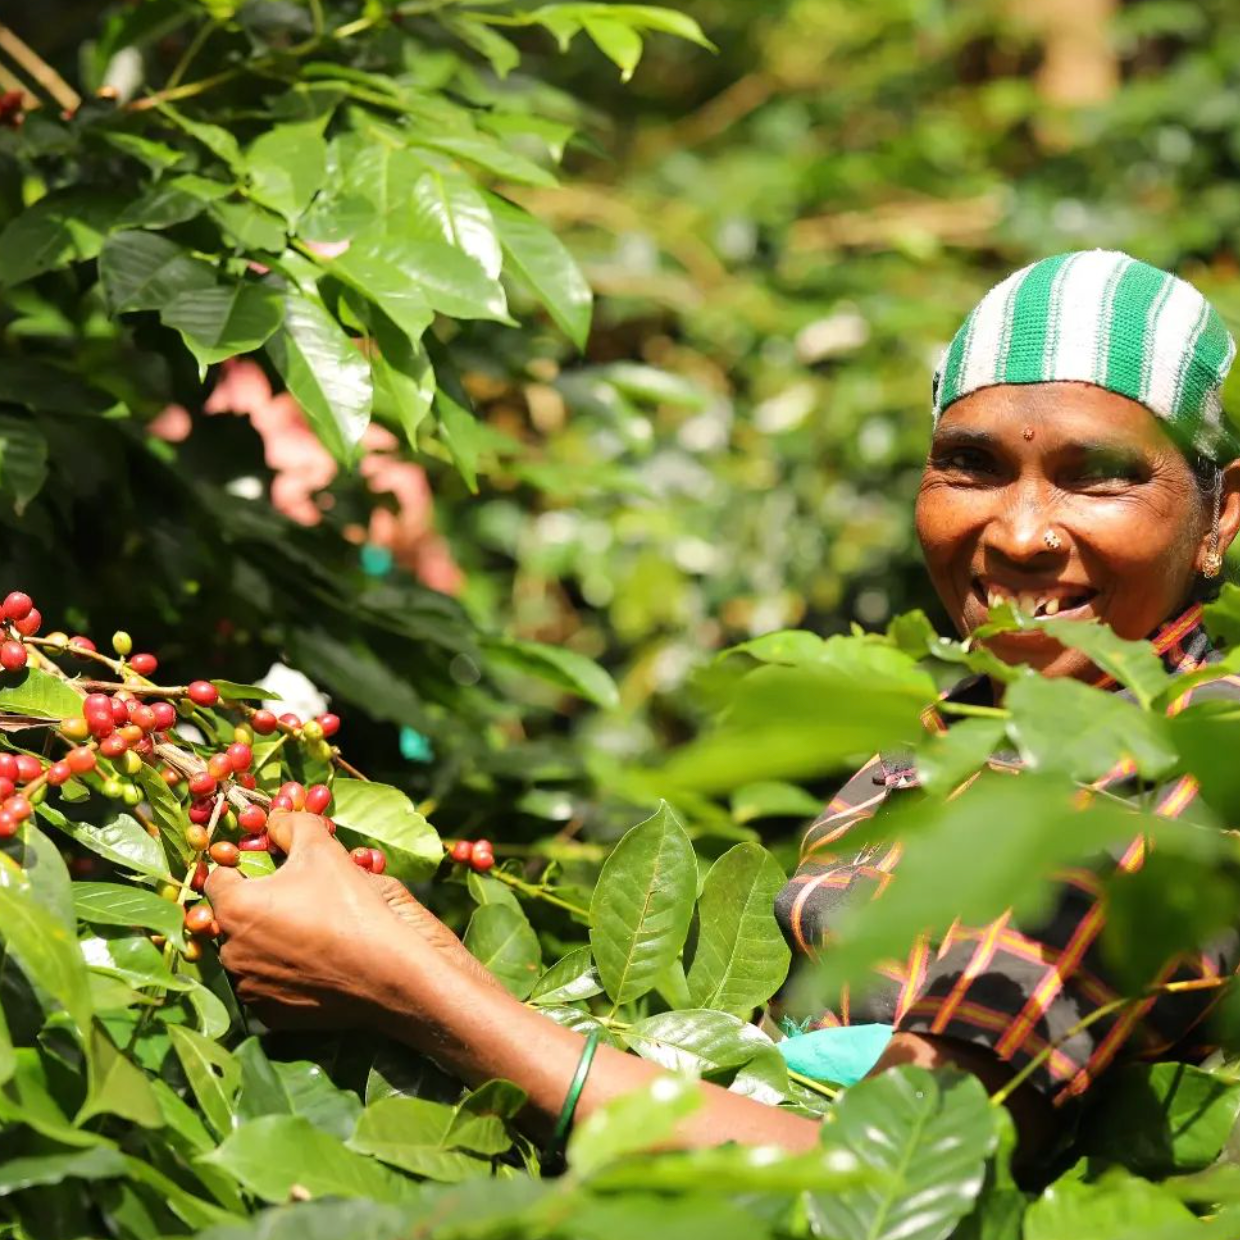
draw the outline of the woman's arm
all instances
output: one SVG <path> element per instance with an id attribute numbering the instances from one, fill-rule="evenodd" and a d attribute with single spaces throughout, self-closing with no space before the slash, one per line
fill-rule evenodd
<path id="1" fill-rule="evenodd" d="M 246 880 L 234 870 L 215 869 L 206 888 L 225 936 L 220 959 L 235 976 L 237 993 L 270 1025 L 348 1026 L 378 1029 L 429 1056 L 471 1085 L 497 1076 L 511 1080 L 526 1090 L 528 1126 L 540 1137 L 548 1136 L 566 1097 L 585 1039 L 524 1005 L 494 983 L 451 933 L 411 898 L 405 903 L 354 865 L 315 815 L 276 813 L 268 829 L 289 858 L 275 876 Z M 733 1141 L 805 1150 L 818 1143 L 818 1123 L 703 1083 L 703 1103 L 678 1132 L 678 1145 L 701 1146 Z M 599 1048 L 576 1111 L 579 1119 L 616 1096 L 638 1089 L 664 1073 L 658 1066 L 605 1046 Z"/>

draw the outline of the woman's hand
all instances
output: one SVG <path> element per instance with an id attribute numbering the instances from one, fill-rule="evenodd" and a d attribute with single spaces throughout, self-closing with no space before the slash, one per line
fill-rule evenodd
<path id="1" fill-rule="evenodd" d="M 315 814 L 274 813 L 268 831 L 289 857 L 275 875 L 246 880 L 238 871 L 221 867 L 212 872 L 205 889 L 225 937 L 219 958 L 235 978 L 237 997 L 254 1006 L 262 1020 L 273 1027 L 304 1025 L 337 1027 L 381 1021 L 395 981 L 443 959 L 495 983 L 453 935 L 394 879 L 378 879 L 357 867 Z"/>

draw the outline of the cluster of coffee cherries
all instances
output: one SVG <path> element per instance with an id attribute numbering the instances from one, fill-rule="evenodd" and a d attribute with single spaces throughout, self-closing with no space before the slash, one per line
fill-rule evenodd
<path id="1" fill-rule="evenodd" d="M 8 90 L 0 94 L 0 126 L 12 129 L 20 128 L 24 121 L 25 115 L 24 93 L 20 90 Z"/>
<path id="2" fill-rule="evenodd" d="M 475 841 L 461 840 L 454 842 L 449 849 L 449 855 L 454 862 L 468 866 L 476 872 L 483 873 L 493 868 L 495 861 L 492 843 L 484 838 Z"/>

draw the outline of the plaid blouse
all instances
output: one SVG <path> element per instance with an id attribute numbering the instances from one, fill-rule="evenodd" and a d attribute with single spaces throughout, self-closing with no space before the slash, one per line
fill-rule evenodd
<path id="1" fill-rule="evenodd" d="M 1086 1015 L 1121 996 L 1110 980 L 1098 946 L 1105 915 L 1100 869 L 1075 868 L 1055 875 L 1059 885 L 1051 911 L 1039 925 L 1016 926 L 1009 912 L 985 927 L 952 926 L 940 942 L 919 939 L 906 959 L 877 968 L 874 985 L 861 994 L 844 992 L 838 1010 L 822 1014 L 812 1027 L 875 1022 L 892 1024 L 899 1030 L 938 1035 L 985 1047 L 1018 1071 L 1053 1043 L 1056 1047 L 1028 1079 L 1057 1104 L 1081 1095 L 1117 1056 L 1195 1058 L 1206 1051 L 1192 1037 L 1222 993 L 1216 984 L 1148 997 L 1067 1036 Z M 844 907 L 883 894 L 898 866 L 902 844 L 875 844 L 847 859 L 847 832 L 873 815 L 892 797 L 919 784 L 910 758 L 873 757 L 836 795 L 804 837 L 799 868 L 777 898 L 776 913 L 792 947 L 807 954 L 824 943 Z M 1203 628 L 1199 603 L 1160 629 L 1152 641 L 1169 672 L 1188 672 L 1219 659 Z M 1235 935 L 1203 952 L 1168 960 L 1154 982 L 1212 981 L 1235 970 L 1240 957 Z M 1189 775 L 1157 790 L 1155 813 L 1179 817 L 1197 797 L 1199 785 Z M 1191 688 L 1170 707 L 1171 714 L 1206 696 L 1240 698 L 1240 678 L 1228 676 Z M 1124 762 L 1093 786 L 1122 794 L 1136 789 L 1133 767 Z M 955 687 L 949 696 L 959 701 L 990 692 L 988 682 L 977 676 Z M 1118 867 L 1132 872 L 1142 865 L 1144 844 L 1139 837 L 1118 858 Z M 925 716 L 928 728 L 945 731 L 943 716 L 932 710 Z M 1011 770 L 1021 762 L 995 757 L 992 768 Z M 1103 676 L 1094 684 L 1112 688 L 1116 682 Z"/>

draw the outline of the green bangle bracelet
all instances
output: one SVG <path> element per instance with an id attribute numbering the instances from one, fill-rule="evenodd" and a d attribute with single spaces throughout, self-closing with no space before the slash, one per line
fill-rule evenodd
<path id="1" fill-rule="evenodd" d="M 584 1047 L 573 1078 L 567 1093 L 546 1152 L 547 1162 L 557 1162 L 562 1157 L 577 1105 L 585 1084 L 603 1029 L 597 1026 L 587 1034 Z"/>

